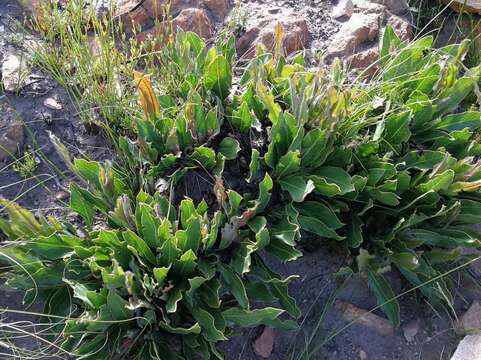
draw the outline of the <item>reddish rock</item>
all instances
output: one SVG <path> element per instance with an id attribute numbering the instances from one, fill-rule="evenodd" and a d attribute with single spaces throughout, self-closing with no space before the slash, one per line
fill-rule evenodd
<path id="1" fill-rule="evenodd" d="M 128 6 L 125 3 L 124 6 L 117 9 L 117 16 L 120 20 L 124 26 L 124 30 L 131 31 L 135 27 L 142 27 L 146 24 L 152 20 L 149 14 L 146 9 L 140 0 L 130 1 L 130 6 Z"/>
<path id="2" fill-rule="evenodd" d="M 180 29 L 186 31 L 190 31 L 194 32 L 205 39 L 209 39 L 212 38 L 214 33 L 213 26 L 206 13 L 204 9 L 191 8 L 182 10 L 178 16 L 174 18 L 173 23 L 174 30 Z"/>
<path id="3" fill-rule="evenodd" d="M 401 40 L 406 41 L 410 41 L 413 37 L 413 29 L 410 23 L 405 19 L 399 16 L 392 14 L 388 14 L 387 23 L 391 25 L 394 31 Z"/>
<path id="4" fill-rule="evenodd" d="M 273 329 L 269 327 L 265 327 L 262 333 L 255 341 L 253 346 L 255 354 L 263 358 L 269 358 L 271 355 L 273 350 L 275 334 Z"/>
<path id="5" fill-rule="evenodd" d="M 0 101 L 0 161 L 7 159 L 11 159 L 22 148 L 24 139 L 24 132 L 23 125 L 16 112 L 6 101 Z"/>
<path id="6" fill-rule="evenodd" d="M 409 10 L 409 5 L 407 1 L 405 0 L 369 0 L 373 3 L 375 3 L 383 5 L 387 8 L 387 10 L 394 14 L 400 15 L 401 14 L 406 14 Z"/>
<path id="7" fill-rule="evenodd" d="M 394 328 L 392 324 L 386 319 L 370 312 L 364 309 L 359 308 L 351 304 L 340 301 L 336 301 L 336 307 L 341 310 L 343 316 L 346 321 L 354 321 L 375 331 L 382 335 L 387 336 L 394 336 Z"/>
<path id="8" fill-rule="evenodd" d="M 214 16 L 217 20 L 223 20 L 229 12 L 230 10 L 230 1 L 228 0 L 203 0 L 203 4 Z"/>
<path id="9" fill-rule="evenodd" d="M 291 18 L 284 18 L 279 21 L 267 20 L 255 26 L 249 28 L 237 41 L 237 48 L 238 54 L 244 57 L 249 58 L 253 56 L 255 52 L 255 47 L 257 43 L 262 43 L 271 51 L 273 51 L 275 46 L 275 27 L 280 22 L 283 29 L 283 45 L 282 43 L 283 52 L 288 55 L 296 51 L 302 50 L 307 46 L 309 39 L 309 33 L 306 21 L 303 17 L 294 16 Z"/>
<path id="10" fill-rule="evenodd" d="M 373 46 L 363 51 L 354 54 L 347 58 L 347 63 L 350 68 L 357 69 L 364 71 L 365 76 L 369 78 L 373 77 L 379 69 L 379 64 L 377 63 L 379 59 L 379 49 L 377 45 L 373 45 Z"/>

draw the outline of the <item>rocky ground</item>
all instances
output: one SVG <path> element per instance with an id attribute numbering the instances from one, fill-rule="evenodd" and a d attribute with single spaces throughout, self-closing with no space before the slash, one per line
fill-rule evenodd
<path id="1" fill-rule="evenodd" d="M 358 315 L 375 307 L 376 301 L 367 288 L 365 279 L 357 277 L 350 280 L 316 332 L 316 324 L 330 296 L 338 285 L 333 275 L 343 263 L 335 248 L 320 243 L 315 250 L 310 249 L 300 261 L 285 265 L 273 263 L 275 269 L 284 274 L 303 274 L 298 280 L 292 282 L 291 291 L 306 315 L 301 332 L 296 334 L 267 329 L 256 329 L 243 333 L 222 345 L 228 359 L 287 359 L 296 338 L 300 343 L 312 336 L 313 345 L 325 342 L 325 346 L 310 358 L 343 360 L 354 359 L 421 359 L 425 360 L 450 359 L 456 348 L 460 334 L 477 326 L 472 320 L 480 320 L 481 312 L 476 301 L 481 299 L 481 294 L 474 284 L 455 278 L 460 291 L 455 310 L 460 315 L 471 309 L 459 322 L 447 313 L 436 312 L 413 292 L 401 297 L 402 323 L 400 329 L 394 329 L 377 310 L 362 323 L 348 324 Z M 0 92 L 0 196 L 17 201 L 24 206 L 39 211 L 56 212 L 69 197 L 64 186 L 72 177 L 50 139 L 50 132 L 66 144 L 72 156 L 83 156 L 97 159 L 108 157 L 109 151 L 102 136 L 84 127 L 68 94 L 46 74 L 36 68 L 26 68 L 20 39 L 24 39 L 12 21 L 12 17 L 21 20 L 24 9 L 34 14 L 36 1 L 24 1 L 26 7 L 22 8 L 15 0 L 0 0 L 0 61 L 4 92 Z M 262 42 L 268 47 L 273 47 L 275 23 L 282 23 L 284 30 L 283 49 L 288 55 L 301 50 L 308 50 L 315 60 L 329 62 L 338 57 L 361 70 L 369 68 L 368 75 L 374 73 L 378 56 L 377 44 L 383 26 L 390 23 L 401 38 L 408 40 L 413 36 L 412 18 L 407 3 L 399 0 L 245 0 L 236 16 L 227 16 L 236 5 L 228 0 L 177 0 L 172 3 L 173 22 L 178 28 L 195 31 L 207 39 L 211 38 L 228 23 L 237 28 L 238 38 L 237 46 L 240 57 L 250 57 L 255 43 Z M 157 17 L 153 0 L 124 1 L 118 14 L 126 24 L 133 21 L 142 28 L 139 39 L 156 35 L 157 30 L 151 26 Z M 37 163 L 33 174 L 25 179 L 14 168 L 14 164 L 31 152 Z M 0 308 L 21 308 L 21 297 L 16 293 L 0 288 Z M 410 290 L 397 273 L 391 273 L 390 277 L 397 293 Z M 0 319 L 0 323 L 24 320 L 26 317 L 4 313 Z M 33 348 L 39 344 L 33 338 L 23 338 L 19 345 Z M 0 341 L 0 359 L 5 351 Z"/>

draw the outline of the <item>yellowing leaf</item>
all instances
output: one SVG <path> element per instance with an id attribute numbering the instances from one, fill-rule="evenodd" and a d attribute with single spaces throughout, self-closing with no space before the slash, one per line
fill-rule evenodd
<path id="1" fill-rule="evenodd" d="M 157 116 L 160 112 L 160 106 L 157 99 L 150 81 L 145 74 L 135 71 L 134 76 L 139 92 L 141 104 L 144 111 L 147 117 Z"/>

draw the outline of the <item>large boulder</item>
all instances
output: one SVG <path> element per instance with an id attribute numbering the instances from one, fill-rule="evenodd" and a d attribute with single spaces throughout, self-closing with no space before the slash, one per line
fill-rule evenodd
<path id="1" fill-rule="evenodd" d="M 481 15 L 481 0 L 441 0 L 443 3 L 448 5 L 453 9 L 456 11 L 461 12 L 476 13 Z"/>

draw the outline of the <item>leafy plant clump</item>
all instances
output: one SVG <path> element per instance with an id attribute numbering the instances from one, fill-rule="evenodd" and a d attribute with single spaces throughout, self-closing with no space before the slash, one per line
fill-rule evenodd
<path id="1" fill-rule="evenodd" d="M 69 223 L 61 223 L 53 218 L 37 220 L 29 211 L 7 201 L 2 202 L 10 216 L 10 221 L 1 220 L 0 227 L 10 240 L 0 253 L 12 262 L 13 269 L 7 285 L 25 290 L 25 302 L 43 301 L 53 331 L 62 335 L 59 346 L 64 353 L 94 359 L 116 358 L 165 359 L 223 358 L 214 347 L 217 342 L 227 339 L 235 326 L 254 327 L 262 324 L 287 329 L 295 329 L 295 321 L 278 319 L 285 310 L 261 305 L 278 301 L 296 319 L 300 314 L 295 302 L 287 293 L 288 279 L 282 279 L 268 268 L 256 252 L 268 245 L 264 217 L 255 217 L 256 209 L 239 214 L 238 197 L 230 195 L 230 201 L 210 219 L 206 202 L 195 205 L 189 198 L 181 201 L 178 213 L 166 198 L 157 193 L 150 195 L 142 191 L 131 201 L 121 180 L 113 171 L 96 163 L 77 160 L 74 165 L 77 173 L 92 185 L 91 191 L 71 184 L 71 208 L 81 215 L 86 226 L 82 231 Z M 227 220 L 229 216 L 246 229 L 236 235 Z M 268 196 L 256 203 L 258 210 L 268 202 Z M 109 227 L 93 227 L 93 223 L 101 223 L 104 219 Z M 95 209 L 102 215 L 95 216 Z M 234 244 L 234 235 L 239 237 Z"/>
<path id="2" fill-rule="evenodd" d="M 173 358 L 221 357 L 214 345 L 232 334 L 234 326 L 248 327 L 262 324 L 293 329 L 293 321 L 278 319 L 283 310 L 296 319 L 301 313 L 287 291 L 288 282 L 268 268 L 259 254 L 267 252 L 286 262 L 300 258 L 299 243 L 333 241 L 349 252 L 351 270 L 367 274 L 369 284 L 391 322 L 399 324 L 399 306 L 383 273 L 395 267 L 435 305 L 452 305 L 452 284 L 441 272 L 466 258 L 464 249 L 480 247 L 479 233 L 471 228 L 481 213 L 480 142 L 481 113 L 469 104 L 475 103 L 481 69 L 467 69 L 461 64 L 468 45 L 464 43 L 433 51 L 431 36 L 410 44 L 402 43 L 388 26 L 381 41 L 381 71 L 371 84 L 349 83 L 338 64 L 329 71 L 307 71 L 301 54 L 288 61 L 281 53 L 282 28 L 277 27 L 277 45 L 272 55 L 259 45 L 255 56 L 236 80 L 234 40 L 226 35 L 210 48 L 194 33 L 180 33 L 156 53 L 160 73 L 134 75 L 145 116 L 132 115 L 136 135 L 116 137 L 119 153 L 114 164 L 77 160 L 69 164 L 83 183 L 71 185 L 71 207 L 83 220 L 78 222 L 38 219 L 14 204 L 5 203 L 11 220 L 0 219 L 0 227 L 10 240 L 0 253 L 13 264 L 8 284 L 25 290 L 28 304 L 40 298 L 65 351 L 88 358 L 105 357 L 162 358 L 166 353 Z M 195 201 L 184 196 L 194 182 L 201 192 Z M 283 309 L 262 306 L 278 302 Z"/>

